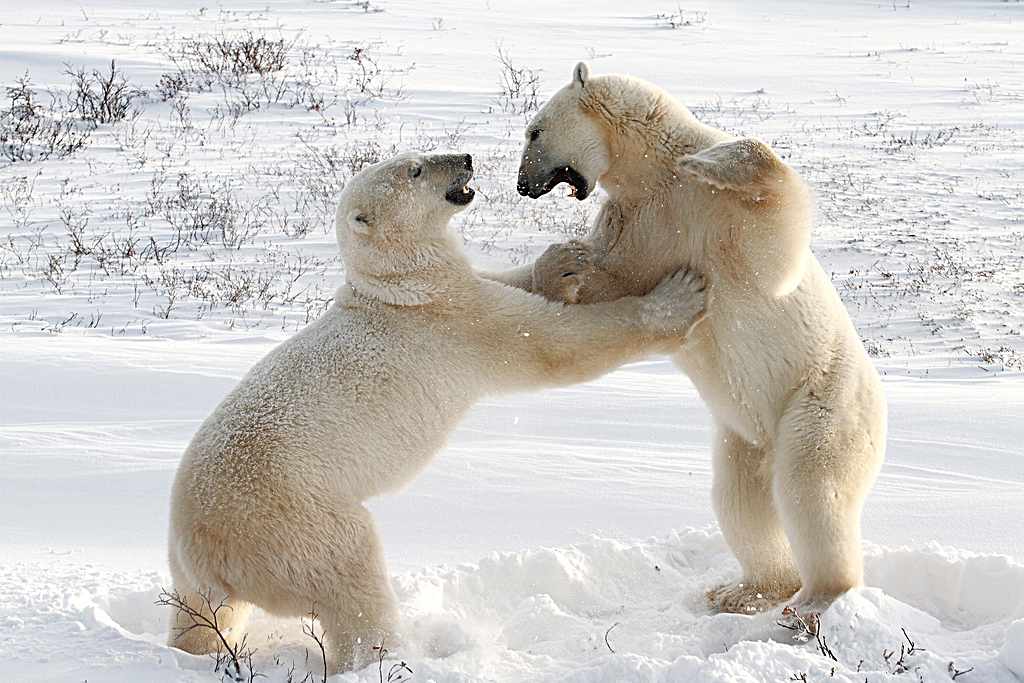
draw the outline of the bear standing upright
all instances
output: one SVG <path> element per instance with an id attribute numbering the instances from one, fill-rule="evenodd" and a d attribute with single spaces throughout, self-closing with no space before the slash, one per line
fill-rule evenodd
<path id="1" fill-rule="evenodd" d="M 360 667 L 372 660 L 373 648 L 399 630 L 398 609 L 386 570 L 383 544 L 365 500 L 400 488 L 424 468 L 474 402 L 483 396 L 584 381 L 651 353 L 675 351 L 703 313 L 705 294 L 699 275 L 675 272 L 649 296 L 590 306 L 567 306 L 475 276 L 449 220 L 472 200 L 470 156 L 404 154 L 365 168 L 345 185 L 337 212 L 337 233 L 348 279 L 325 314 L 261 359 L 201 425 L 185 451 L 171 490 L 169 562 L 176 594 L 208 620 L 217 605 L 220 631 L 236 643 L 253 604 L 280 616 L 303 616 L 315 608 L 325 633 L 332 671 Z M 170 645 L 198 654 L 219 650 L 216 634 L 179 609 L 171 618 Z"/>
<path id="2" fill-rule="evenodd" d="M 755 139 L 736 139 L 702 123 L 665 91 L 638 79 L 620 75 L 591 76 L 586 64 L 577 65 L 572 82 L 557 92 L 528 125 L 519 176 L 519 192 L 535 199 L 565 181 L 581 201 L 599 184 L 609 194 L 590 233 L 582 240 L 552 246 L 535 264 L 487 276 L 565 302 L 594 303 L 647 292 L 666 274 L 687 263 L 705 275 L 712 295 L 705 320 L 691 332 L 692 341 L 672 358 L 689 375 L 712 413 L 715 430 L 713 450 L 713 504 L 722 532 L 743 569 L 739 580 L 707 591 L 711 608 L 725 611 L 752 612 L 789 600 L 801 605 L 823 605 L 863 581 L 860 517 L 866 495 L 883 461 L 887 411 L 880 381 L 831 282 L 810 251 L 811 201 L 802 180 L 764 143 Z"/>

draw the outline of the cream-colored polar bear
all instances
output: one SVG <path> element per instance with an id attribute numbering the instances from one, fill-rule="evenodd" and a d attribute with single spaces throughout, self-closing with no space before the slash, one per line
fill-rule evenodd
<path id="1" fill-rule="evenodd" d="M 590 306 L 568 306 L 475 276 L 449 220 L 472 200 L 470 156 L 405 154 L 364 169 L 346 185 L 337 210 L 337 232 L 348 280 L 323 316 L 262 359 L 202 424 L 184 454 L 171 493 L 169 559 L 175 590 L 194 608 L 201 607 L 205 593 L 213 606 L 226 605 L 218 614 L 221 631 L 237 641 L 252 604 L 282 616 L 303 616 L 315 608 L 325 631 L 335 671 L 369 663 L 373 647 L 400 629 L 396 603 L 388 578 L 380 535 L 363 501 L 403 486 L 425 466 L 472 404 L 483 395 L 585 381 L 652 352 L 673 352 L 702 313 L 704 302 L 702 279 L 687 273 L 673 274 L 649 296 Z M 172 616 L 170 644 L 194 654 L 218 650 L 215 635 L 180 611 Z"/>
<path id="2" fill-rule="evenodd" d="M 609 196 L 589 234 L 582 241 L 553 246 L 533 266 L 488 276 L 566 302 L 594 303 L 647 292 L 681 264 L 690 264 L 704 274 L 713 295 L 705 320 L 693 330 L 692 341 L 674 356 L 675 363 L 688 374 L 711 410 L 716 430 L 713 449 L 713 503 L 723 534 L 742 567 L 742 577 L 707 593 L 713 609 L 749 612 L 793 598 L 794 603 L 822 605 L 862 581 L 860 517 L 864 500 L 884 458 L 886 408 L 880 381 L 835 290 L 810 251 L 811 203 L 802 179 L 765 144 L 757 139 L 737 139 L 701 123 L 668 93 L 638 79 L 617 75 L 593 77 L 581 62 L 571 83 L 555 94 L 528 125 L 520 170 L 519 193 L 537 198 L 566 181 L 581 200 L 599 183 Z"/>

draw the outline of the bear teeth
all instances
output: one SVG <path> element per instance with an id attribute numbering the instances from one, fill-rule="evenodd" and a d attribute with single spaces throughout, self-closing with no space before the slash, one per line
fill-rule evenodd
<path id="1" fill-rule="evenodd" d="M 470 190 L 468 186 L 469 185 L 467 185 L 462 188 L 462 193 L 465 194 L 469 194 Z"/>

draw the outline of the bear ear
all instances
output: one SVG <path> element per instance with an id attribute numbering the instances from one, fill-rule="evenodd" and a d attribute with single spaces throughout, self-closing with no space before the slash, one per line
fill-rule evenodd
<path id="1" fill-rule="evenodd" d="M 581 88 L 585 87 L 590 79 L 590 70 L 588 66 L 585 62 L 579 62 L 574 69 L 573 79 L 573 83 L 581 87 Z"/>
<path id="2" fill-rule="evenodd" d="M 351 230 L 357 233 L 366 234 L 370 232 L 370 218 L 367 213 L 358 209 L 354 209 L 347 214 L 347 222 Z"/>

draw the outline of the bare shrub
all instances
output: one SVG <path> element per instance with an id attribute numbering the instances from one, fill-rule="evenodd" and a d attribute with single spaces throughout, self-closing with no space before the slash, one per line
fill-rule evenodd
<path id="1" fill-rule="evenodd" d="M 218 240 L 226 249 L 237 249 L 253 240 L 267 222 L 269 210 L 265 200 L 245 203 L 239 200 L 235 189 L 225 182 L 211 182 L 208 176 L 199 177 L 186 171 L 180 171 L 173 187 L 169 191 L 164 189 L 166 178 L 161 173 L 154 177 L 147 198 L 149 215 L 163 218 L 174 228 L 176 235 L 172 251 L 182 247 L 194 250 Z"/>
<path id="2" fill-rule="evenodd" d="M 224 609 L 233 609 L 224 603 L 213 606 L 209 591 L 199 593 L 200 605 L 193 605 L 176 591 L 162 591 L 155 604 L 170 607 L 184 613 L 192 622 L 190 626 L 179 629 L 179 636 L 194 629 L 209 630 L 216 635 L 218 642 L 218 649 L 214 656 L 216 661 L 215 671 L 222 671 L 224 678 L 239 683 L 250 683 L 262 675 L 253 670 L 252 657 L 255 651 L 246 647 L 245 638 L 233 646 L 229 644 L 218 623 L 218 614 Z"/>
<path id="3" fill-rule="evenodd" d="M 314 211 L 323 216 L 333 216 L 338 194 L 343 188 L 347 180 L 364 168 L 400 152 L 396 144 L 386 144 L 375 138 L 351 142 L 345 145 L 316 145 L 310 136 L 296 134 L 297 139 L 302 143 L 303 149 L 297 156 L 292 174 L 301 194 L 299 204 L 302 209 Z"/>
<path id="4" fill-rule="evenodd" d="M 794 641 L 803 643 L 808 642 L 813 636 L 819 653 L 834 662 L 840 661 L 826 642 L 821 632 L 821 614 L 816 612 L 801 614 L 793 607 L 787 605 L 782 612 L 782 618 L 775 623 L 794 632 Z M 898 652 L 894 647 L 891 651 L 883 648 L 882 657 L 889 675 L 898 675 L 913 672 L 911 658 L 926 651 L 912 640 L 905 628 L 900 628 L 906 642 L 901 644 Z M 965 670 L 957 669 L 954 662 L 950 660 L 947 670 L 953 680 L 973 670 L 973 667 Z M 789 679 L 795 681 L 808 681 L 807 673 L 796 672 Z M 857 672 L 861 672 L 862 659 L 857 667 Z M 835 667 L 830 675 L 835 675 Z"/>
<path id="5" fill-rule="evenodd" d="M 67 156 L 86 146 L 90 135 L 88 130 L 79 130 L 74 121 L 56 107 L 56 103 L 52 98 L 49 106 L 41 106 L 27 74 L 15 81 L 15 85 L 6 88 L 11 104 L 9 109 L 0 111 L 0 155 L 10 161 L 42 160 L 52 155 L 60 157 Z"/>
<path id="6" fill-rule="evenodd" d="M 30 229 L 36 177 L 20 176 L 0 180 L 0 203 L 10 216 L 14 233 L 8 234 L 4 240 L 0 241 L 0 279 L 11 272 L 13 267 L 25 267 L 29 265 L 32 252 L 38 248 L 38 240 L 31 240 L 34 234 Z"/>
<path id="7" fill-rule="evenodd" d="M 289 96 L 289 104 L 303 106 L 308 110 L 323 113 L 339 101 L 338 83 L 342 80 L 338 62 L 329 50 L 318 45 L 313 46 L 302 44 L 296 46 L 298 55 L 293 68 L 293 82 Z M 346 120 L 350 117 L 347 112 Z"/>
<path id="8" fill-rule="evenodd" d="M 747 135 L 746 131 L 780 114 L 792 114 L 793 110 L 787 105 L 777 106 L 760 94 L 747 97 L 731 99 L 727 101 L 718 96 L 712 101 L 708 101 L 692 105 L 690 109 L 694 116 L 704 123 L 727 131 L 741 137 Z M 776 147 L 777 143 L 773 142 L 772 146 Z"/>
<path id="9" fill-rule="evenodd" d="M 965 670 L 961 670 L 957 669 L 953 661 L 950 661 L 948 665 L 947 670 L 951 677 L 951 680 L 956 680 L 958 676 L 966 674 L 974 670 L 974 667 L 971 667 Z"/>
<path id="10" fill-rule="evenodd" d="M 496 45 L 498 60 L 501 66 L 501 72 L 499 78 L 500 94 L 496 101 L 503 112 L 518 114 L 526 114 L 539 109 L 538 99 L 540 83 L 540 77 L 536 72 L 527 68 L 519 68 L 514 64 L 510 55 L 500 41 Z"/>
<path id="11" fill-rule="evenodd" d="M 777 624 L 794 632 L 794 640 L 798 642 L 806 642 L 813 637 L 821 654 L 837 662 L 837 660 L 821 633 L 821 626 L 820 613 L 814 612 L 801 615 L 796 608 L 787 605 L 782 612 L 782 619 L 777 621 Z"/>
<path id="12" fill-rule="evenodd" d="M 314 603 L 309 614 L 309 619 L 308 623 L 304 621 L 302 629 L 304 634 L 312 638 L 318 647 L 321 657 L 321 662 L 324 669 L 323 679 L 323 683 L 327 683 L 328 674 L 327 659 L 323 628 L 319 634 L 315 630 L 316 621 L 319 616 L 315 610 L 316 604 Z"/>
<path id="13" fill-rule="evenodd" d="M 390 84 L 395 72 L 384 68 L 380 64 L 380 57 L 374 53 L 372 45 L 356 46 L 346 58 L 354 64 L 351 76 L 351 82 L 359 94 L 373 99 L 380 98 L 392 99 L 398 101 L 405 99 L 401 86 L 391 89 Z"/>
<path id="14" fill-rule="evenodd" d="M 145 92 L 130 85 L 124 74 L 117 69 L 115 60 L 111 60 L 109 75 L 94 69 L 89 75 L 84 68 L 77 68 L 67 63 L 64 73 L 72 77 L 72 88 L 68 98 L 72 110 L 93 127 L 122 120 L 138 112 L 133 106 L 134 100 L 146 96 Z"/>
<path id="15" fill-rule="evenodd" d="M 978 351 L 978 355 L 983 363 L 991 365 L 1000 365 L 1003 369 L 1014 370 L 1024 370 L 1024 358 L 1014 349 L 1003 345 L 997 348 L 983 348 Z"/>
<path id="16" fill-rule="evenodd" d="M 413 672 L 404 661 L 392 665 L 388 670 L 386 678 L 384 672 L 384 662 L 389 651 L 385 647 L 385 643 L 383 640 L 380 646 L 374 646 L 373 650 L 377 652 L 378 658 L 378 670 L 380 683 L 397 683 L 400 681 L 407 680 L 407 674 L 411 675 Z"/>
<path id="17" fill-rule="evenodd" d="M 244 85 L 246 77 L 250 75 L 265 76 L 282 70 L 287 62 L 287 55 L 291 45 L 282 38 L 274 39 L 248 29 L 235 35 L 205 35 L 182 40 L 177 56 L 179 62 L 184 62 L 188 68 L 182 72 L 205 76 L 224 86 L 237 87 Z"/>
<path id="18" fill-rule="evenodd" d="M 422 127 L 418 131 L 418 135 L 413 145 L 416 149 L 427 152 L 439 149 L 457 149 L 462 145 L 465 135 L 477 124 L 469 124 L 463 119 L 450 128 L 446 123 L 440 133 L 435 135 L 429 134 Z"/>
<path id="19" fill-rule="evenodd" d="M 706 12 L 700 11 L 685 12 L 677 3 L 677 12 L 668 14 L 660 14 L 656 15 L 656 20 L 672 29 L 701 25 L 706 23 Z"/>
<path id="20" fill-rule="evenodd" d="M 157 90 L 163 102 L 176 99 L 181 92 L 202 92 L 209 89 L 212 84 L 212 78 L 191 72 L 180 71 L 172 74 L 163 74 L 157 84 Z"/>
<path id="21" fill-rule="evenodd" d="M 175 99 L 180 92 L 201 92 L 211 89 L 214 83 L 224 91 L 227 112 L 236 117 L 245 111 L 252 111 L 283 100 L 291 87 L 286 69 L 289 62 L 289 54 L 301 34 L 290 41 L 280 37 L 269 37 L 265 32 L 246 29 L 235 33 L 203 34 L 170 43 L 158 49 L 176 66 L 176 72 L 162 75 L 157 87 L 164 101 Z"/>
<path id="22" fill-rule="evenodd" d="M 918 130 L 908 133 L 898 133 L 890 132 L 886 134 L 884 151 L 889 154 L 894 154 L 907 151 L 916 148 L 922 148 L 927 149 L 944 146 L 950 143 L 960 130 L 956 125 L 946 129 L 930 130 L 921 134 Z"/>
<path id="23" fill-rule="evenodd" d="M 401 87 L 391 88 L 391 82 L 397 72 L 382 66 L 371 45 L 356 46 L 342 56 L 327 48 L 303 42 L 301 31 L 289 40 L 280 37 L 272 38 L 262 32 L 247 29 L 233 34 L 200 35 L 169 43 L 158 49 L 175 65 L 177 72 L 163 75 L 157 87 L 164 101 L 172 100 L 182 91 L 201 92 L 209 89 L 215 84 L 223 90 L 226 103 L 215 113 L 236 118 L 243 113 L 278 103 L 322 113 L 342 100 L 349 104 L 345 116 L 346 123 L 354 124 L 358 105 L 377 98 L 402 99 Z M 347 75 L 339 67 L 348 64 Z M 349 96 L 350 87 L 357 97 Z"/>
<path id="24" fill-rule="evenodd" d="M 353 82 L 360 94 L 381 94 L 385 85 L 383 71 L 379 65 L 379 60 L 368 47 L 355 47 L 349 55 L 347 59 L 355 64 L 352 77 Z"/>
<path id="25" fill-rule="evenodd" d="M 891 673 L 897 675 L 910 671 L 909 663 L 906 658 L 912 656 L 919 652 L 923 651 L 923 648 L 917 648 L 915 644 L 910 638 L 905 629 L 901 629 L 909 645 L 909 649 L 901 643 L 899 657 L 895 658 L 896 652 L 894 648 L 893 651 L 883 650 L 883 658 Z"/>

